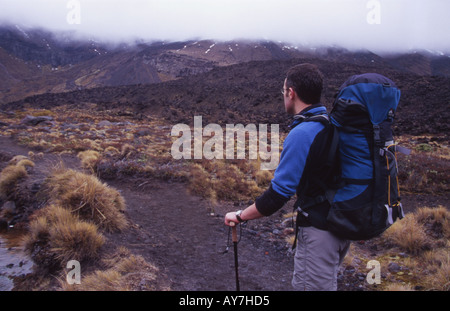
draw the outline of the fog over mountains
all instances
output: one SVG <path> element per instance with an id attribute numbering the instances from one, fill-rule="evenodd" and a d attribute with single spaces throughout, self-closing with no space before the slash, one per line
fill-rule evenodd
<path id="1" fill-rule="evenodd" d="M 401 72 L 432 76 L 450 76 L 450 57 L 444 53 L 430 50 L 412 51 L 406 54 L 387 54 L 379 55 L 367 50 L 352 51 L 336 46 L 316 46 L 294 45 L 282 42 L 241 40 L 237 41 L 195 40 L 179 42 L 146 42 L 142 40 L 131 43 L 108 43 L 74 37 L 72 32 L 51 32 L 47 30 L 34 28 L 29 29 L 18 25 L 2 25 L 0 31 L 0 103 L 5 103 L 36 94 L 64 92 L 95 87 L 158 83 L 207 72 L 217 67 L 221 67 L 253 61 L 264 61 L 309 58 L 394 69 Z"/>

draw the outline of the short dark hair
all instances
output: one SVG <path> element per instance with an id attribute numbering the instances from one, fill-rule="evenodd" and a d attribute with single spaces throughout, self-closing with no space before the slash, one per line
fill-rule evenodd
<path id="1" fill-rule="evenodd" d="M 294 89 L 300 99 L 305 103 L 309 105 L 316 104 L 320 103 L 321 99 L 321 95 L 323 88 L 323 75 L 315 65 L 307 63 L 304 63 L 293 67 L 288 70 L 286 80 L 286 86 Z"/>

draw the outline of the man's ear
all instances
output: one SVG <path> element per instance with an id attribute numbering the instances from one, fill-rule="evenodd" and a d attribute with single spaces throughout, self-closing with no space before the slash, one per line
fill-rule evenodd
<path id="1" fill-rule="evenodd" d="M 291 87 L 290 86 L 288 95 L 291 100 L 293 100 L 297 94 L 296 94 L 295 90 Z"/>

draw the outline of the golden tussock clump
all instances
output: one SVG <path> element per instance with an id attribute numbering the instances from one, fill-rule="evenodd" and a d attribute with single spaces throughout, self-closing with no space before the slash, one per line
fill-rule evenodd
<path id="1" fill-rule="evenodd" d="M 428 251 L 423 254 L 420 259 L 421 263 L 425 264 L 428 270 L 425 276 L 422 280 L 426 288 L 431 290 L 446 291 L 450 291 L 450 256 L 449 258 L 450 250 L 450 241 L 447 240 L 446 246 L 441 248 L 436 248 Z"/>
<path id="2" fill-rule="evenodd" d="M 25 167 L 21 166 L 8 166 L 4 169 L 3 169 L 0 175 L 0 193 L 2 197 L 8 197 L 14 193 L 17 184 L 19 180 L 28 176 Z"/>
<path id="3" fill-rule="evenodd" d="M 81 219 L 94 222 L 102 229 L 111 232 L 124 230 L 128 223 L 123 213 L 126 208 L 125 200 L 116 189 L 114 189 L 103 183 L 94 176 L 85 174 L 81 172 L 69 169 L 64 169 L 60 168 L 55 170 L 45 181 L 45 187 L 50 197 L 50 201 L 70 210 L 78 215 Z"/>
<path id="4" fill-rule="evenodd" d="M 435 243 L 439 244 L 435 240 L 439 241 L 443 238 L 448 240 L 450 237 L 450 212 L 444 207 L 441 206 L 436 208 L 431 208 L 425 207 L 417 209 L 414 213 L 407 214 L 404 219 L 396 222 L 384 233 L 382 237 L 384 241 L 391 243 L 412 254 L 418 254 L 425 250 L 432 248 Z"/>
<path id="5" fill-rule="evenodd" d="M 126 143 L 122 145 L 120 153 L 121 153 L 121 157 L 124 158 L 129 157 L 135 150 L 135 148 L 130 144 Z"/>
<path id="6" fill-rule="evenodd" d="M 381 237 L 381 241 L 391 248 L 397 247 L 413 256 L 407 256 L 403 263 L 410 271 L 414 271 L 409 281 L 420 285 L 428 290 L 435 290 L 446 291 L 450 290 L 450 260 L 449 256 L 450 242 L 450 211 L 442 206 L 432 208 L 426 207 L 418 208 L 415 212 L 407 214 L 405 218 L 394 223 Z M 385 290 L 408 290 L 408 288 L 398 287 L 393 285 Z"/>
<path id="7" fill-rule="evenodd" d="M 101 159 L 101 156 L 99 152 L 92 150 L 87 150 L 78 153 L 78 157 L 81 161 L 82 167 L 86 169 L 92 170 L 96 170 L 95 169 Z"/>
<path id="8" fill-rule="evenodd" d="M 29 159 L 25 156 L 21 155 L 17 155 L 12 158 L 12 159 L 8 161 L 8 165 L 12 165 L 12 166 L 16 165 L 22 160 Z"/>
<path id="9" fill-rule="evenodd" d="M 427 236 L 423 228 L 419 223 L 417 219 L 416 215 L 411 213 L 406 215 L 403 219 L 394 223 L 390 228 L 386 230 L 382 237 L 386 242 L 391 243 L 412 254 L 418 254 L 425 249 L 429 247 Z"/>
<path id="10" fill-rule="evenodd" d="M 100 247 L 104 244 L 105 240 L 103 236 L 98 232 L 97 228 L 94 224 L 80 220 L 77 216 L 73 214 L 68 210 L 57 205 L 50 205 L 39 211 L 32 221 L 30 222 L 29 231 L 24 240 L 24 247 L 38 265 L 45 265 L 56 264 L 51 262 L 55 260 L 63 265 L 70 260 L 76 260 L 81 261 L 97 257 Z"/>
<path id="11" fill-rule="evenodd" d="M 92 291 L 119 291 L 142 290 L 165 290 L 165 288 L 156 287 L 156 281 L 158 269 L 154 266 L 145 261 L 144 257 L 134 255 L 127 249 L 123 247 L 119 247 L 117 251 L 108 257 L 102 260 L 103 265 L 107 266 L 105 270 L 98 270 L 82 278 L 81 284 L 68 285 L 65 281 L 61 283 L 63 290 Z"/>
<path id="12" fill-rule="evenodd" d="M 14 194 L 16 190 L 16 187 L 20 180 L 28 177 L 27 167 L 34 167 L 34 163 L 25 156 L 15 156 L 8 162 L 8 166 L 5 167 L 0 174 L 0 196 L 7 198 Z"/>
<path id="13" fill-rule="evenodd" d="M 419 223 L 423 224 L 425 227 L 429 227 L 429 231 L 433 231 L 433 233 L 437 238 L 443 237 L 450 240 L 450 211 L 443 207 L 444 206 L 440 206 L 436 208 L 423 207 L 417 210 L 415 214 Z"/>
<path id="14" fill-rule="evenodd" d="M 30 161 L 32 160 L 27 159 L 23 159 L 19 161 L 16 165 L 17 166 L 22 166 L 26 168 L 27 167 L 33 167 L 35 166 L 34 162 Z"/>
<path id="15" fill-rule="evenodd" d="M 112 146 L 109 146 L 105 148 L 103 153 L 107 156 L 112 157 L 110 156 L 114 156 L 120 154 L 120 151 L 116 148 Z"/>
<path id="16" fill-rule="evenodd" d="M 256 171 L 252 164 L 247 165 L 240 161 L 233 163 L 228 163 L 224 161 L 207 161 L 200 163 L 195 163 L 190 166 L 189 177 L 189 189 L 192 193 L 201 195 L 206 198 L 213 198 L 229 200 L 239 200 L 254 197 L 261 193 L 270 182 L 273 177 L 273 173 L 266 171 Z"/>
<path id="17" fill-rule="evenodd" d="M 256 172 L 255 177 L 258 186 L 268 187 L 270 184 L 270 183 L 274 176 L 273 172 L 265 170 L 260 170 Z"/>

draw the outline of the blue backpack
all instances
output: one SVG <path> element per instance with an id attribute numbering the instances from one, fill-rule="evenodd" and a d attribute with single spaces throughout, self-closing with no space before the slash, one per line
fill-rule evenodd
<path id="1" fill-rule="evenodd" d="M 329 187 L 327 191 L 327 197 L 331 205 L 327 218 L 327 226 L 328 230 L 343 238 L 354 240 L 366 240 L 379 235 L 397 220 L 403 218 L 404 214 L 401 202 L 398 179 L 398 171 L 396 153 L 401 152 L 409 154 L 409 150 L 395 144 L 391 127 L 400 98 L 401 93 L 394 82 L 384 76 L 373 73 L 351 76 L 341 87 L 335 99 L 330 116 L 330 120 L 338 134 L 337 150 L 333 151 L 337 153 L 339 166 L 338 174 L 333 187 Z"/>

